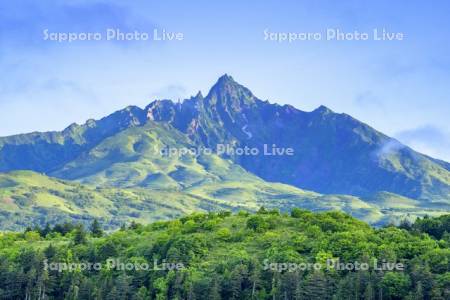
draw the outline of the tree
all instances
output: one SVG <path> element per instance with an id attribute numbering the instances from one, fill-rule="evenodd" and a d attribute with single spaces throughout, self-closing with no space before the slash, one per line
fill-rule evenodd
<path id="1" fill-rule="evenodd" d="M 108 293 L 106 297 L 106 300 L 117 300 L 119 296 L 118 292 L 116 287 L 113 287 Z"/>
<path id="2" fill-rule="evenodd" d="M 403 296 L 408 294 L 411 284 L 409 276 L 407 274 L 395 272 L 388 272 L 383 276 L 381 283 L 383 291 L 383 294 L 385 297 L 389 297 L 393 299 L 401 299 Z"/>
<path id="3" fill-rule="evenodd" d="M 45 237 L 51 232 L 51 228 L 49 224 L 50 223 L 46 223 L 46 224 L 45 228 L 41 231 L 41 236 Z"/>
<path id="4" fill-rule="evenodd" d="M 257 260 L 252 260 L 249 269 L 249 279 L 251 286 L 251 299 L 255 299 L 258 290 L 261 286 L 261 281 L 262 283 L 261 276 L 261 266 L 258 262 Z"/>
<path id="5" fill-rule="evenodd" d="M 130 279 L 127 275 L 123 274 L 121 274 L 115 279 L 117 290 L 117 300 L 124 300 L 128 299 L 128 296 L 130 292 Z"/>
<path id="6" fill-rule="evenodd" d="M 251 229 L 258 232 L 262 232 L 263 231 L 269 227 L 268 224 L 262 216 L 258 215 L 253 215 L 255 216 L 251 216 L 247 221 L 247 228 Z"/>
<path id="7" fill-rule="evenodd" d="M 71 285 L 67 298 L 67 299 L 71 300 L 75 300 L 79 299 L 79 287 L 76 285 Z"/>
<path id="8" fill-rule="evenodd" d="M 107 259 L 112 257 L 116 257 L 118 253 L 118 251 L 116 243 L 111 240 L 107 240 L 107 241 L 101 244 L 98 251 L 100 258 Z"/>
<path id="9" fill-rule="evenodd" d="M 215 276 L 212 281 L 210 287 L 208 298 L 208 299 L 213 300 L 221 300 L 221 293 L 220 295 L 221 289 L 220 284 L 218 279 L 217 276 Z"/>
<path id="10" fill-rule="evenodd" d="M 329 286 L 328 288 L 326 278 L 324 275 L 321 271 L 315 271 L 309 275 L 306 279 L 306 280 L 303 291 L 306 299 L 316 300 L 320 300 L 327 299 L 328 295 L 327 290 L 329 290 Z"/>
<path id="11" fill-rule="evenodd" d="M 86 234 L 82 226 L 66 223 L 58 227 L 64 232 L 72 227 L 71 232 L 63 236 L 59 234 L 49 234 L 44 240 L 35 238 L 36 232 L 32 230 L 27 233 L 0 232 L 0 299 L 46 300 L 51 299 L 124 299 L 128 300 L 167 299 L 175 300 L 222 299 L 330 300 L 347 299 L 371 300 L 386 299 L 390 300 L 405 299 L 450 299 L 450 250 L 448 244 L 416 229 L 402 230 L 396 227 L 375 229 L 340 213 L 313 213 L 299 210 L 300 219 L 274 213 L 254 214 L 250 216 L 236 215 L 222 218 L 215 214 L 196 214 L 177 221 L 162 222 L 135 230 L 125 229 L 99 239 L 93 238 L 93 234 Z M 103 262 L 109 258 L 116 258 L 121 262 L 140 266 L 149 263 L 151 268 L 154 259 L 171 263 L 182 263 L 182 269 L 151 271 L 142 269 L 122 272 L 118 269 L 84 270 L 58 272 L 44 267 L 56 262 Z M 343 264 L 347 262 L 372 262 L 375 258 L 401 262 L 406 266 L 403 272 L 368 270 L 349 271 L 323 269 L 328 258 L 340 257 Z M 203 224 L 212 221 L 217 222 L 217 230 L 212 232 L 204 229 Z M 316 263 L 323 267 L 315 270 L 315 265 L 302 270 L 298 268 L 300 263 Z M 198 226 L 190 233 L 181 229 L 188 221 Z M 272 223 L 277 225 L 274 229 L 264 233 L 259 232 L 270 227 Z M 284 264 L 283 270 L 272 267 L 278 263 Z M 443 227 L 447 226 L 444 219 L 438 218 Z M 265 259 L 274 264 L 267 269 Z M 87 244 L 75 246 L 75 241 Z M 443 238 L 449 235 L 444 232 Z"/>
<path id="12" fill-rule="evenodd" d="M 156 300 L 167 300 L 168 289 L 168 285 L 166 280 L 164 277 L 160 277 L 154 282 L 154 286 L 156 291 Z"/>
<path id="13" fill-rule="evenodd" d="M 75 230 L 74 239 L 73 237 L 74 242 L 76 245 L 81 244 L 85 244 L 87 241 L 87 237 L 86 232 L 83 225 L 79 225 Z"/>
<path id="14" fill-rule="evenodd" d="M 305 215 L 309 211 L 298 208 L 293 208 L 291 211 L 291 217 L 296 218 L 300 218 Z"/>
<path id="15" fill-rule="evenodd" d="M 420 282 L 417 282 L 415 292 L 414 290 L 413 299 L 416 300 L 420 300 L 424 299 L 424 295 L 422 282 L 418 281 Z"/>
<path id="16" fill-rule="evenodd" d="M 225 241 L 229 241 L 232 235 L 231 236 L 231 231 L 227 228 L 222 228 L 218 230 L 216 234 L 219 239 Z"/>
<path id="17" fill-rule="evenodd" d="M 243 283 L 245 279 L 248 275 L 248 271 L 246 266 L 242 264 L 238 264 L 233 270 L 231 274 L 230 282 L 232 299 L 241 299 Z"/>
<path id="18" fill-rule="evenodd" d="M 79 298 L 82 299 L 91 300 L 95 299 L 94 296 L 95 292 L 95 287 L 92 281 L 86 278 L 83 278 L 80 284 L 79 291 Z"/>
<path id="19" fill-rule="evenodd" d="M 140 287 L 136 294 L 135 293 L 132 299 L 135 300 L 146 300 L 150 299 L 150 295 L 146 287 L 142 286 L 143 287 Z"/>
<path id="20" fill-rule="evenodd" d="M 375 300 L 375 293 L 374 288 L 372 282 L 369 282 L 366 287 L 364 293 L 364 300 Z"/>
<path id="21" fill-rule="evenodd" d="M 138 223 L 137 223 L 133 220 L 129 226 L 129 229 L 133 230 L 137 230 L 138 228 L 142 227 L 142 225 Z"/>
<path id="22" fill-rule="evenodd" d="M 103 235 L 103 231 L 97 219 L 93 219 L 95 220 L 92 222 L 90 230 L 91 230 L 92 236 L 97 237 L 102 237 Z"/>
<path id="23" fill-rule="evenodd" d="M 264 206 L 261 206 L 257 212 L 257 214 L 267 214 L 268 212 Z"/>
<path id="24" fill-rule="evenodd" d="M 50 244 L 44 251 L 44 255 L 46 258 L 46 259 L 50 261 L 56 256 L 57 252 L 56 248 L 52 245 L 54 244 Z"/>
<path id="25" fill-rule="evenodd" d="M 412 229 L 412 224 L 409 219 L 406 218 L 401 220 L 399 225 L 397 226 L 402 229 L 408 230 L 408 231 Z"/>

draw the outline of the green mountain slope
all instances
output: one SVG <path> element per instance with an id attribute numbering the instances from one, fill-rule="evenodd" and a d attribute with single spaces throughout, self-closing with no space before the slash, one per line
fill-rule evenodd
<path id="1" fill-rule="evenodd" d="M 17 171 L 12 173 L 0 174 L 0 229 L 5 230 L 21 230 L 28 226 L 60 223 L 66 221 L 89 223 L 95 218 L 100 219 L 109 228 L 116 228 L 133 220 L 142 223 L 147 223 L 158 220 L 170 219 L 197 211 L 208 211 L 226 209 L 255 211 L 262 206 L 286 210 L 298 206 L 318 210 L 341 209 L 370 221 L 378 221 L 382 216 L 375 207 L 370 206 L 358 199 L 344 196 L 330 197 L 310 192 L 306 192 L 286 185 L 278 184 L 270 184 L 258 179 L 246 182 L 238 181 L 224 181 L 178 190 L 167 188 L 150 189 L 146 187 L 118 188 L 101 188 L 52 178 L 28 171 Z"/>
<path id="2" fill-rule="evenodd" d="M 137 187 L 162 192 L 174 190 L 231 207 L 238 207 L 256 210 L 259 206 L 276 207 L 285 210 L 298 206 L 314 210 L 336 209 L 345 211 L 371 223 L 382 223 L 409 214 L 413 216 L 427 214 L 441 214 L 450 208 L 445 201 L 427 208 L 427 204 L 394 194 L 390 193 L 389 201 L 385 201 L 387 193 L 377 194 L 365 200 L 354 196 L 336 195 L 322 195 L 318 193 L 304 191 L 294 187 L 277 183 L 268 183 L 248 172 L 231 160 L 227 160 L 215 155 L 162 155 L 165 149 L 195 149 L 194 143 L 167 124 L 150 121 L 145 126 L 130 128 L 104 141 L 82 156 L 65 166 L 62 170 L 52 174 L 57 177 L 62 177 L 97 186 L 110 187 L 118 187 L 132 189 Z M 412 204 L 406 207 L 395 204 L 397 200 L 408 199 Z"/>
<path id="3" fill-rule="evenodd" d="M 183 194 L 168 191 L 164 193 L 153 193 L 146 190 L 105 189 L 64 181 L 28 171 L 20 171 L 0 175 L 0 229 L 5 230 L 20 230 L 27 226 L 32 226 L 36 224 L 54 223 L 66 221 L 73 221 L 88 223 L 94 218 L 99 218 L 110 228 L 118 228 L 121 224 L 133 220 L 141 222 L 148 222 L 152 220 L 167 219 L 188 213 L 203 206 L 199 204 L 202 200 Z M 203 207 L 208 207 L 206 200 Z"/>
<path id="4" fill-rule="evenodd" d="M 130 106 L 97 121 L 93 120 L 88 120 L 84 125 L 73 124 L 60 132 L 36 132 L 5 137 L 0 137 L 0 172 L 25 169 L 40 172 L 49 172 L 60 167 L 104 139 L 117 133 L 127 128 L 144 124 L 146 121 L 145 113 L 138 107 Z"/>
<path id="5" fill-rule="evenodd" d="M 154 221 L 171 219 L 197 211 L 239 210 L 256 211 L 262 206 L 288 211 L 295 207 L 301 207 L 315 211 L 340 210 L 373 224 L 384 224 L 398 221 L 407 217 L 412 218 L 425 215 L 441 215 L 450 209 L 447 205 L 437 205 L 432 208 L 424 207 L 417 201 L 392 194 L 383 194 L 371 199 L 362 199 L 353 196 L 337 195 L 324 195 L 299 189 L 288 185 L 266 182 L 252 175 L 246 173 L 238 166 L 231 167 L 240 169 L 241 180 L 233 179 L 214 181 L 215 176 L 230 163 L 215 157 L 213 173 L 206 173 L 210 180 L 184 187 L 163 174 L 139 181 L 136 186 L 127 188 L 101 187 L 53 178 L 29 171 L 18 171 L 0 174 L 0 229 L 5 230 L 21 230 L 28 226 L 61 223 L 67 221 L 88 224 L 95 218 L 101 220 L 109 230 L 133 221 L 147 223 Z M 98 180 L 102 177 L 97 175 L 90 178 Z M 175 186 L 167 185 L 167 181 Z"/>
<path id="6" fill-rule="evenodd" d="M 65 166 L 53 175 L 67 178 L 73 181 L 62 180 L 27 171 L 14 172 L 0 175 L 0 209 L 1 213 L 0 228 L 15 229 L 34 224 L 54 223 L 63 220 L 78 220 L 86 223 L 95 218 L 99 218 L 113 228 L 131 220 L 147 223 L 154 220 L 171 218 L 195 211 L 207 211 L 223 209 L 244 209 L 253 211 L 263 206 L 285 210 L 298 206 L 316 210 L 340 209 L 356 215 L 370 222 L 376 222 L 382 220 L 384 216 L 374 206 L 368 205 L 356 197 L 340 196 L 325 196 L 286 185 L 266 182 L 235 164 L 216 155 L 161 155 L 161 151 L 169 147 L 192 147 L 192 143 L 188 138 L 167 125 L 150 122 L 144 126 L 129 128 L 112 137 L 106 139 L 91 150 Z"/>

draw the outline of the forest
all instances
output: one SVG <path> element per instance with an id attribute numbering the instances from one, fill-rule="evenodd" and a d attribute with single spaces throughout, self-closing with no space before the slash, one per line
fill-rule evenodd
<path id="1" fill-rule="evenodd" d="M 80 224 L 65 223 L 42 227 L 28 228 L 22 232 L 0 232 L 0 299 L 57 299 L 131 299 L 178 299 L 368 299 L 450 299 L 450 215 L 420 218 L 413 222 L 403 221 L 397 226 L 391 225 L 380 228 L 373 227 L 344 213 L 332 211 L 316 213 L 296 208 L 287 213 L 262 208 L 256 213 L 223 211 L 206 213 L 196 213 L 177 219 L 144 225 L 132 222 L 115 231 L 105 231 L 97 219 L 87 228 Z"/>

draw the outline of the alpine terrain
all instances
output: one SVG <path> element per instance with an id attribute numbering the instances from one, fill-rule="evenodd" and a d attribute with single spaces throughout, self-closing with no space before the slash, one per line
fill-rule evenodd
<path id="1" fill-rule="evenodd" d="M 341 210 L 373 224 L 382 224 L 423 215 L 439 215 L 450 211 L 450 164 L 421 154 L 346 114 L 336 113 L 323 106 L 307 113 L 289 105 L 282 106 L 258 99 L 250 90 L 234 81 L 230 75 L 223 75 L 205 97 L 199 92 L 196 96 L 177 103 L 170 100 L 156 100 L 144 108 L 131 106 L 98 120 L 89 120 L 83 125 L 73 124 L 60 132 L 36 132 L 0 138 L 0 229 L 18 229 L 34 224 L 54 223 L 73 220 L 89 223 L 94 218 L 100 219 L 112 229 L 132 220 L 145 223 L 161 219 L 171 219 L 195 211 L 208 211 L 225 209 L 257 211 L 261 206 L 288 211 L 294 206 L 314 210 Z M 252 149 L 253 153 L 242 153 L 241 149 Z"/>

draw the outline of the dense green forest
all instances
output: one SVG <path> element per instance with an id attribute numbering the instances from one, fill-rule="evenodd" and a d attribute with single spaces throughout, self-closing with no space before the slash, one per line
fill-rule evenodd
<path id="1" fill-rule="evenodd" d="M 115 232 L 104 232 L 101 225 L 95 220 L 88 229 L 81 225 L 68 223 L 28 229 L 21 233 L 0 232 L 0 299 L 6 299 L 180 299 L 416 299 L 450 299 L 450 215 L 433 218 L 425 217 L 413 223 L 403 222 L 397 227 L 374 228 L 348 215 L 338 212 L 313 213 L 305 210 L 293 209 L 290 215 L 262 208 L 256 214 L 223 212 L 197 213 L 175 220 L 142 225 L 135 223 L 125 225 Z"/>

